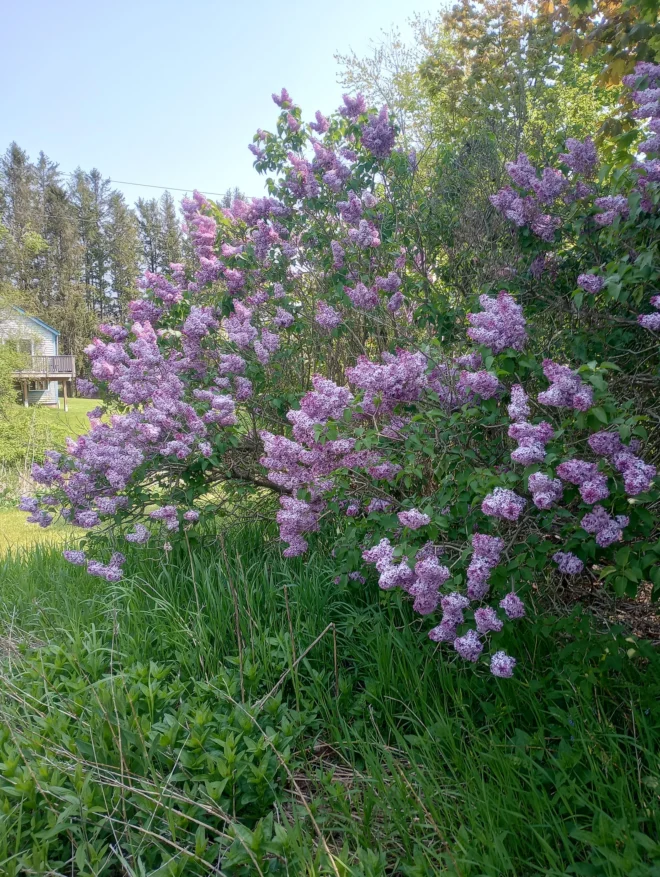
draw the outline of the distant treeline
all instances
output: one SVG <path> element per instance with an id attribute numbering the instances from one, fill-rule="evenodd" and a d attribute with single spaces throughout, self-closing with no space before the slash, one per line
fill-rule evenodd
<path id="1" fill-rule="evenodd" d="M 99 170 L 84 171 L 79 168 L 72 174 L 64 174 L 54 162 L 42 152 L 34 162 L 17 143 L 11 143 L 0 160 L 0 298 L 26 307 L 30 313 L 40 316 L 60 331 L 63 350 L 80 357 L 98 322 L 120 320 L 125 316 L 126 305 L 137 293 L 137 278 L 143 270 L 158 271 L 185 258 L 188 243 L 182 231 L 176 203 L 168 190 L 159 198 L 139 199 L 132 208 L 123 196 Z M 236 190 L 229 190 L 219 202 L 224 206 L 242 194 Z"/>

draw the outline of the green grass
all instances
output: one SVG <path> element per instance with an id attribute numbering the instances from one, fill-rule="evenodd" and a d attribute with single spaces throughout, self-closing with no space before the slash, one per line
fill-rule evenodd
<path id="1" fill-rule="evenodd" d="M 40 461 L 45 450 L 63 448 L 67 437 L 75 437 L 84 433 L 90 428 L 87 413 L 99 404 L 93 400 L 75 398 L 69 400 L 67 413 L 63 408 L 57 409 L 44 406 L 34 406 L 27 408 L 17 405 L 4 410 L 3 415 L 0 419 L 0 464 L 6 467 L 25 468 L 35 461 Z"/>
<path id="2" fill-rule="evenodd" d="M 57 522 L 45 529 L 27 523 L 27 514 L 16 509 L 0 508 L 0 557 L 7 553 L 37 545 L 66 544 L 67 547 L 72 547 L 79 537 L 82 531 L 62 521 Z"/>
<path id="3" fill-rule="evenodd" d="M 0 793 L 0 854 L 15 862 L 45 841 L 28 840 L 42 800 L 14 763 L 58 770 L 48 801 L 52 835 L 59 824 L 72 855 L 98 863 L 79 874 L 316 874 L 615 875 L 660 875 L 659 815 L 660 661 L 654 649 L 619 632 L 595 633 L 587 617 L 525 620 L 499 635 L 499 643 L 520 658 L 515 680 L 497 680 L 435 648 L 424 635 L 427 627 L 395 593 L 382 594 L 374 584 L 339 589 L 323 546 L 302 561 L 283 561 L 271 532 L 256 527 L 226 536 L 226 545 L 179 547 L 168 555 L 148 550 L 129 556 L 127 579 L 114 585 L 91 578 L 45 546 L 0 560 L 0 618 L 10 636 L 2 702 L 6 741 Z M 278 753 L 270 768 L 268 802 L 249 790 L 209 805 L 208 783 L 220 738 L 222 755 L 244 734 L 248 753 Z M 144 751 L 131 770 L 160 787 L 160 805 L 149 804 L 149 822 L 155 829 L 148 858 L 139 826 L 146 823 L 132 791 L 117 792 L 119 738 L 128 752 L 138 735 Z M 164 763 L 162 729 L 176 722 L 185 739 Z M 71 801 L 86 788 L 96 805 L 71 827 Z M 251 708 L 289 670 L 277 696 L 262 713 Z M 199 831 L 215 843 L 213 863 L 200 853 Z M 17 641 L 40 643 L 21 659 L 10 644 Z M 78 732 L 58 730 L 68 715 L 80 716 Z M 116 759 L 114 782 L 97 766 Z M 175 794 L 186 796 L 189 822 L 172 814 L 185 808 Z M 179 715 L 185 703 L 194 703 L 196 720 Z M 262 775 L 251 761 L 240 776 Z M 294 661 L 320 636 L 318 642 L 294 668 Z M 174 854 L 171 870 L 157 870 Z M 118 820 L 111 831 L 109 806 Z"/>

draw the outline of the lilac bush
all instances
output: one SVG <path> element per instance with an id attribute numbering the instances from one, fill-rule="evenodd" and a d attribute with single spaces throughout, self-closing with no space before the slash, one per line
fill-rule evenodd
<path id="1" fill-rule="evenodd" d="M 386 109 L 371 111 L 360 96 L 345 96 L 338 113 L 308 122 L 285 89 L 272 97 L 281 110 L 274 132 L 259 131 L 252 146 L 257 170 L 269 175 L 269 195 L 222 209 L 198 193 L 183 202 L 186 231 L 195 255 L 189 265 L 172 265 L 167 275 L 145 274 L 142 297 L 130 304 L 130 326 L 105 326 L 88 350 L 93 387 L 103 404 L 90 415 L 91 430 L 33 471 L 42 492 L 21 504 L 33 522 L 47 527 L 58 513 L 91 532 L 89 553 L 66 551 L 67 559 L 112 582 L 121 577 L 125 558 L 116 550 L 105 563 L 106 544 L 156 545 L 226 517 L 262 513 L 276 520 L 285 557 L 304 556 L 317 533 L 323 546 L 331 536 L 340 586 L 361 588 L 370 575 L 384 592 L 398 589 L 428 623 L 428 637 L 470 663 L 483 662 L 495 677 L 511 678 L 517 662 L 500 645 L 515 646 L 515 628 L 528 614 L 522 597 L 553 558 L 559 575 L 580 575 L 585 568 L 614 571 L 614 587 L 629 592 L 655 572 L 654 464 L 655 444 L 637 445 L 645 436 L 634 400 L 613 394 L 604 378 L 622 367 L 571 353 L 570 332 L 552 333 L 543 302 L 514 278 L 453 307 L 451 328 L 440 334 L 446 299 L 435 293 L 432 259 L 418 230 L 424 181 L 417 163 L 396 149 L 397 130 Z M 531 263 L 548 265 L 550 245 L 564 230 L 566 212 L 591 217 L 593 234 L 610 234 L 609 226 L 637 215 L 631 197 L 655 206 L 655 165 L 633 166 L 634 195 L 611 193 L 594 198 L 598 159 L 591 139 L 567 142 L 561 168 L 537 170 L 524 154 L 506 167 L 513 183 L 492 197 L 492 204 L 521 235 Z M 620 320 L 603 267 L 585 264 L 572 282 L 602 312 Z M 626 323 L 626 332 L 649 329 L 636 315 Z"/>

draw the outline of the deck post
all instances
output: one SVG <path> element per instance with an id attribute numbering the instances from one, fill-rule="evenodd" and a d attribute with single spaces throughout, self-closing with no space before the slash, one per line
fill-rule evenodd
<path id="1" fill-rule="evenodd" d="M 67 389 L 67 381 L 66 379 L 62 381 L 63 385 L 63 391 L 64 411 L 68 412 Z"/>
<path id="2" fill-rule="evenodd" d="M 28 409 L 28 395 L 27 382 L 28 381 L 24 380 L 20 383 L 22 384 L 23 400 L 24 407 Z"/>

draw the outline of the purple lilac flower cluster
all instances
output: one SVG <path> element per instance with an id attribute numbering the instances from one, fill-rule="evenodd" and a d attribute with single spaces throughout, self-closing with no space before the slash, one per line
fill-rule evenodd
<path id="1" fill-rule="evenodd" d="M 554 407 L 568 407 L 580 411 L 588 411 L 593 404 L 593 388 L 583 383 L 579 376 L 566 366 L 560 365 L 546 358 L 543 362 L 543 371 L 546 377 L 550 382 L 550 388 L 538 394 L 537 400 L 542 404 Z"/>
<path id="2" fill-rule="evenodd" d="M 584 502 L 588 504 L 593 504 L 605 499 L 609 496 L 609 492 L 606 476 L 599 470 L 597 465 L 574 458 L 560 464 L 557 468 L 557 473 L 562 480 L 578 486 L 580 494 Z"/>
<path id="3" fill-rule="evenodd" d="M 472 556 L 467 571 L 467 594 L 470 600 L 482 600 L 489 590 L 489 582 L 491 571 L 499 562 L 504 545 L 503 540 L 498 537 L 492 537 L 485 534 L 474 534 L 472 538 Z"/>
<path id="4" fill-rule="evenodd" d="M 559 570 L 562 574 L 571 576 L 578 575 L 584 570 L 584 564 L 576 555 L 571 552 L 558 551 L 553 556 L 553 560 L 557 563 Z"/>
<path id="5" fill-rule="evenodd" d="M 535 506 L 542 510 L 547 510 L 553 507 L 563 497 L 563 489 L 561 481 L 553 478 L 541 472 L 535 472 L 530 475 L 528 481 L 528 487 L 532 495 L 532 500 Z"/>
<path id="6" fill-rule="evenodd" d="M 476 343 L 490 348 L 495 355 L 508 348 L 522 352 L 527 339 L 526 322 L 521 308 L 510 294 L 502 290 L 495 299 L 487 295 L 481 295 L 479 301 L 484 311 L 477 313 L 471 313 L 467 315 L 471 325 L 466 334 Z"/>
<path id="7" fill-rule="evenodd" d="M 500 487 L 496 487 L 491 493 L 486 496 L 482 502 L 481 507 L 484 514 L 512 521 L 517 521 L 524 509 L 526 501 L 512 490 Z"/>
<path id="8" fill-rule="evenodd" d="M 551 425 L 545 421 L 535 425 L 525 421 L 520 421 L 510 425 L 508 432 L 509 437 L 514 439 L 518 442 L 518 446 L 511 454 L 512 460 L 526 466 L 536 462 L 543 462 L 546 452 L 545 445 L 554 437 L 554 431 Z"/>
<path id="9" fill-rule="evenodd" d="M 645 463 L 642 459 L 634 454 L 632 445 L 627 447 L 622 443 L 618 434 L 613 432 L 602 431 L 591 435 L 588 440 L 589 447 L 598 455 L 607 458 L 614 468 L 624 476 L 624 489 L 629 496 L 636 496 L 649 490 L 657 472 L 656 467 Z"/>
<path id="10" fill-rule="evenodd" d="M 643 327 L 651 331 L 660 332 L 660 295 L 656 295 L 651 298 L 650 303 L 656 309 L 656 313 L 644 314 L 640 314 L 637 319 L 639 324 Z"/>
<path id="11" fill-rule="evenodd" d="M 606 547 L 622 539 L 622 532 L 629 522 L 629 517 L 621 515 L 613 517 L 600 505 L 596 505 L 593 510 L 582 518 L 581 525 L 583 529 L 590 533 L 595 535 L 596 543 L 601 547 Z"/>

